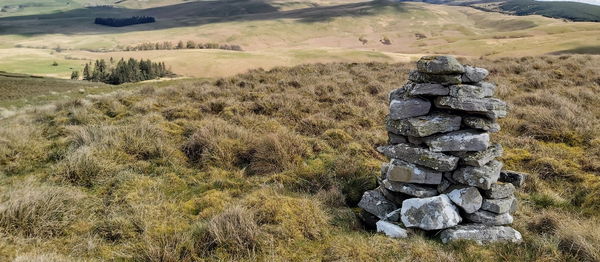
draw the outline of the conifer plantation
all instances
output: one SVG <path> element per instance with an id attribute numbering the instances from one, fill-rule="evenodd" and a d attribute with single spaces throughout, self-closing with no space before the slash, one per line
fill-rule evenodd
<path id="1" fill-rule="evenodd" d="M 84 66 L 83 73 L 83 79 L 88 81 L 99 82 L 116 85 L 131 82 L 136 82 L 160 78 L 174 75 L 166 66 L 164 62 L 153 62 L 149 60 L 138 60 L 131 58 L 126 61 L 122 58 L 115 64 L 114 60 L 111 58 L 108 64 L 104 59 L 96 60 L 93 64 L 89 63 Z"/>

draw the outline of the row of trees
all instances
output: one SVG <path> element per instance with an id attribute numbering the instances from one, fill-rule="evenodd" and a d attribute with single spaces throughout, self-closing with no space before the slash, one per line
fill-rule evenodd
<path id="1" fill-rule="evenodd" d="M 154 17 L 144 16 L 133 16 L 135 17 L 125 18 L 96 18 L 95 20 L 95 24 L 97 24 L 115 27 L 120 27 L 138 24 L 150 23 L 154 23 L 156 21 Z"/>
<path id="2" fill-rule="evenodd" d="M 136 82 L 160 78 L 162 77 L 173 76 L 173 74 L 166 66 L 164 62 L 153 62 L 149 60 L 138 60 L 131 58 L 128 60 L 121 59 L 115 63 L 115 61 L 111 58 L 108 63 L 103 59 L 97 60 L 93 63 L 89 63 L 84 66 L 83 73 L 83 79 L 89 81 L 98 82 L 102 82 L 110 84 L 120 84 L 130 82 Z M 74 71 L 72 75 L 72 79 L 79 79 L 79 71 Z"/>
<path id="3" fill-rule="evenodd" d="M 197 43 L 191 40 L 186 42 L 180 41 L 176 44 L 167 41 L 163 42 L 151 43 L 144 43 L 134 46 L 129 46 L 124 48 L 125 51 L 134 51 L 157 50 L 161 50 L 184 49 L 218 49 L 238 51 L 243 51 L 240 45 L 234 45 L 211 43 Z"/>

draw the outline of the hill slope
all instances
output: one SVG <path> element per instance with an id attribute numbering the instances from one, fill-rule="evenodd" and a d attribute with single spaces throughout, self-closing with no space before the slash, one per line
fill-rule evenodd
<path id="1" fill-rule="evenodd" d="M 0 121 L 0 261 L 58 260 L 211 261 L 366 261 L 370 260 L 447 261 L 517 261 L 532 260 L 563 261 L 597 261 L 600 257 L 600 200 L 599 101 L 600 80 L 597 74 L 600 58 L 591 56 L 540 57 L 467 60 L 462 62 L 490 68 L 492 81 L 499 83 L 498 96 L 511 104 L 511 114 L 501 122 L 502 131 L 493 138 L 504 145 L 506 167 L 533 174 L 518 196 L 522 205 L 517 212 L 514 226 L 523 233 L 525 243 L 521 245 L 505 244 L 482 246 L 465 242 L 445 245 L 418 234 L 404 240 L 395 240 L 363 230 L 353 210 L 364 189 L 373 188 L 383 158 L 373 148 L 385 143 L 386 136 L 383 125 L 388 92 L 403 83 L 412 64 L 355 63 L 305 65 L 268 71 L 260 70 L 214 81 L 190 80 L 135 85 L 131 90 L 107 96 L 61 102 L 54 107 Z"/>

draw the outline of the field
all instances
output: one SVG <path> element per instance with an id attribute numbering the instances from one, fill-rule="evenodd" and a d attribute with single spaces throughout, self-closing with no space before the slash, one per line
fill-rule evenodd
<path id="1" fill-rule="evenodd" d="M 216 77 L 229 76 L 259 67 L 267 69 L 277 66 L 331 61 L 348 62 L 401 62 L 418 57 L 422 54 L 445 53 L 469 57 L 490 57 L 538 55 L 560 52 L 597 53 L 597 44 L 600 40 L 600 25 L 596 23 L 575 23 L 538 16 L 515 16 L 481 11 L 467 7 L 381 1 L 301 1 L 291 5 L 289 1 L 237 1 L 170 2 L 153 1 L 152 8 L 136 9 L 135 1 L 126 1 L 121 8 L 89 8 L 77 7 L 45 14 L 13 15 L 0 18 L 0 70 L 23 73 L 68 78 L 72 70 L 81 69 L 85 62 L 99 58 L 142 57 L 166 62 L 180 75 L 198 77 Z M 245 52 L 218 50 L 182 50 L 119 52 L 124 47 L 148 42 L 181 41 L 179 40 L 241 45 Z M 92 23 L 94 17 L 128 16 L 126 15 L 150 15 L 158 17 L 157 23 L 117 28 L 104 27 Z M 389 46 L 380 42 L 385 36 L 392 41 Z M 51 61 L 57 61 L 60 66 L 56 68 L 51 67 Z M 358 38 L 367 39 L 364 45 Z"/>
<path id="2" fill-rule="evenodd" d="M 575 55 L 492 59 L 488 58 L 462 60 L 467 63 L 492 69 L 491 80 L 500 84 L 496 95 L 508 101 L 512 109 L 508 118 L 502 120 L 502 131 L 493 138 L 504 145 L 506 168 L 532 173 L 527 185 L 518 194 L 521 203 L 513 225 L 524 234 L 525 243 L 482 246 L 466 242 L 444 245 L 426 235 L 414 235 L 405 240 L 393 240 L 363 229 L 355 216 L 357 202 L 363 191 L 374 187 L 378 169 L 384 158 L 373 149 L 386 142 L 383 124 L 388 92 L 401 84 L 415 64 L 359 63 L 333 63 L 258 70 L 228 78 L 209 80 L 190 79 L 131 85 L 117 93 L 69 100 L 0 121 L 0 261 L 104 261 L 109 260 L 154 261 L 383 261 L 598 261 L 600 257 L 600 179 L 599 104 L 600 79 L 597 74 L 600 64 L 600 57 Z"/>

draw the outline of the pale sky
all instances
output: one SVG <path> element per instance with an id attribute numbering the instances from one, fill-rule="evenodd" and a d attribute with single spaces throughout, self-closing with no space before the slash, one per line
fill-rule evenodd
<path id="1" fill-rule="evenodd" d="M 567 0 L 570 2 L 576 2 L 585 3 L 589 4 L 596 5 L 600 6 L 600 0 Z M 568 1 L 566 0 L 537 0 L 540 1 Z"/>

